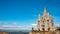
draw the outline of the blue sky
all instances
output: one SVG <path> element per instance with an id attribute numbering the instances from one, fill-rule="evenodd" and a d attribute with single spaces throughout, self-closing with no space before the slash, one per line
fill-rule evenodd
<path id="1" fill-rule="evenodd" d="M 29 27 L 30 29 L 31 24 L 36 24 L 37 16 L 39 12 L 41 16 L 42 16 L 44 8 L 45 5 L 48 13 L 49 12 L 52 17 L 54 21 L 55 25 L 60 24 L 60 0 L 0 0 L 0 27 L 1 27 L 5 26 L 3 27 L 7 26 L 9 27 L 10 26 L 14 26 L 18 27 L 16 26 L 22 27 L 23 25 L 24 28 L 28 28 Z"/>

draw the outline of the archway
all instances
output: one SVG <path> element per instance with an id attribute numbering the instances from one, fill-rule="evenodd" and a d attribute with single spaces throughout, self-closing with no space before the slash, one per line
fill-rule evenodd
<path id="1" fill-rule="evenodd" d="M 50 31 L 50 28 L 48 28 L 48 31 Z"/>
<path id="2" fill-rule="evenodd" d="M 43 31 L 45 31 L 45 28 L 42 28 Z"/>

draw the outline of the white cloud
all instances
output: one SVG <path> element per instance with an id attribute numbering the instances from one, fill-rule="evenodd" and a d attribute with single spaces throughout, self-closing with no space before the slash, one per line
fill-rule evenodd
<path id="1" fill-rule="evenodd" d="M 36 24 L 32 24 L 32 26 L 36 26 Z"/>
<path id="2" fill-rule="evenodd" d="M 32 27 L 30 26 L 16 26 L 6 25 L 2 26 L 4 27 L 0 27 L 0 29 L 11 30 L 31 30 Z"/>
<path id="3" fill-rule="evenodd" d="M 0 28 L 0 29 L 9 30 L 31 30 L 32 26 L 28 25 L 29 26 L 21 26 L 16 24 L 18 23 L 14 22 L 9 25 L 9 22 L 8 25 L 6 21 L 5 23 L 7 24 L 2 25 Z"/>
<path id="4" fill-rule="evenodd" d="M 36 25 L 35 22 L 33 20 L 28 20 L 28 22 L 33 22 L 34 23 L 26 26 L 23 25 L 22 27 L 21 25 L 17 25 L 18 23 L 17 22 L 13 22 L 9 24 L 8 22 L 5 22 L 6 24 L 3 25 L 2 27 L 0 27 L 0 29 L 6 29 L 6 30 L 31 30 L 32 29 L 32 26 L 35 28 Z M 7 23 L 8 23 L 8 24 Z M 7 25 L 6 24 L 7 24 Z"/>

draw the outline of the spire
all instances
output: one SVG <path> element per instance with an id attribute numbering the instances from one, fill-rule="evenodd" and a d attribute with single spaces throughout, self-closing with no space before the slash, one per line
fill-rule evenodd
<path id="1" fill-rule="evenodd" d="M 40 20 L 40 12 L 38 15 L 38 20 Z"/>
<path id="2" fill-rule="evenodd" d="M 37 30 L 40 29 L 40 24 L 41 20 L 40 17 L 40 13 L 38 14 L 37 25 Z"/>
<path id="3" fill-rule="evenodd" d="M 44 6 L 44 13 L 46 13 L 46 6 Z"/>
<path id="4" fill-rule="evenodd" d="M 44 11 L 43 16 L 45 16 L 47 14 L 46 10 L 46 6 L 44 6 Z"/>

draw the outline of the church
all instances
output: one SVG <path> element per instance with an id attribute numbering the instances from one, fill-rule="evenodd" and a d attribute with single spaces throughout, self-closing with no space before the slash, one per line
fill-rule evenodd
<path id="1" fill-rule="evenodd" d="M 48 12 L 47 14 L 46 7 L 44 7 L 44 11 L 42 16 L 41 18 L 39 13 L 38 16 L 37 23 L 36 27 L 37 25 L 37 30 L 44 31 L 54 31 L 54 22 L 52 17 Z"/>
<path id="2" fill-rule="evenodd" d="M 42 17 L 41 17 L 39 13 L 38 16 L 36 24 L 36 29 L 35 31 L 33 26 L 32 29 L 32 31 L 28 33 L 31 34 L 41 34 L 45 32 L 47 33 L 45 34 L 51 34 L 56 33 L 55 30 L 54 22 L 52 16 L 48 13 L 47 12 L 46 7 L 44 7 L 44 11 Z"/>

